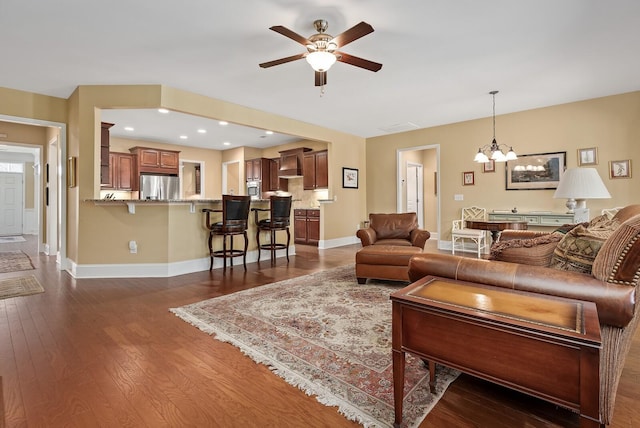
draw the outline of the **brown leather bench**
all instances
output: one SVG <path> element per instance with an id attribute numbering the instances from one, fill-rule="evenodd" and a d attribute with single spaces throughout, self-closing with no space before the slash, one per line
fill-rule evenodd
<path id="1" fill-rule="evenodd" d="M 359 284 L 365 284 L 368 278 L 388 280 L 409 281 L 408 272 L 409 259 L 414 255 L 422 253 L 422 248 L 411 246 L 371 245 L 362 248 L 356 254 L 356 276 Z"/>

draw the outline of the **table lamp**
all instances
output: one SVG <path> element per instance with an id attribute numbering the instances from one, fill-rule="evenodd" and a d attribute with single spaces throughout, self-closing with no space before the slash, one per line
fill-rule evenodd
<path id="1" fill-rule="evenodd" d="M 566 206 L 568 209 L 568 213 L 574 213 L 576 208 L 581 209 L 586 209 L 586 199 L 599 199 L 612 198 L 595 168 L 573 168 L 565 171 L 553 196 L 555 198 L 567 198 Z"/>

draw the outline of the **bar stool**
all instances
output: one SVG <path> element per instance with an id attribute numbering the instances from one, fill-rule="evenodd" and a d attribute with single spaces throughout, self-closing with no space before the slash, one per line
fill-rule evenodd
<path id="1" fill-rule="evenodd" d="M 271 264 L 275 264 L 276 249 L 286 249 L 286 254 L 287 262 L 289 262 L 289 253 L 290 233 L 289 229 L 292 200 L 292 196 L 270 196 L 270 208 L 266 209 L 252 208 L 255 216 L 255 222 L 257 227 L 256 234 L 256 238 L 258 250 L 258 263 L 260 259 L 261 250 L 270 250 Z M 276 242 L 276 231 L 286 231 L 287 235 L 287 240 L 286 244 Z M 270 232 L 270 242 L 266 244 L 260 244 L 260 232 L 265 231 Z M 265 219 L 259 220 L 258 216 L 261 211 L 263 212 L 270 211 L 270 217 Z"/>
<path id="2" fill-rule="evenodd" d="M 230 195 L 223 195 L 222 206 L 222 210 L 203 209 L 202 212 L 206 213 L 206 226 L 209 231 L 208 244 L 211 262 L 210 266 L 210 270 L 212 270 L 215 257 L 223 258 L 223 269 L 226 269 L 226 264 L 227 258 L 231 259 L 230 267 L 233 267 L 233 258 L 242 256 L 244 268 L 246 271 L 246 256 L 248 245 L 248 240 L 247 233 L 250 204 L 250 196 Z M 233 237 L 236 235 L 243 235 L 244 239 L 244 249 L 242 250 L 233 248 Z M 212 242 L 214 236 L 223 236 L 223 249 L 213 251 Z M 211 213 L 219 213 L 222 212 L 222 221 L 211 224 L 210 217 Z M 227 236 L 231 245 L 227 248 Z"/>

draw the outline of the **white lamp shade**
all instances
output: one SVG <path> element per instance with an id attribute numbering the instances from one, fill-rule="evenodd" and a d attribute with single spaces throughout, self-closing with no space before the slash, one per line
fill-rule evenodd
<path id="1" fill-rule="evenodd" d="M 315 71 L 325 71 L 329 70 L 331 66 L 335 63 L 337 59 L 335 55 L 329 52 L 325 51 L 316 51 L 308 54 L 306 57 L 307 61 Z"/>
<path id="2" fill-rule="evenodd" d="M 612 198 L 595 168 L 574 168 L 565 171 L 554 194 L 553 198 L 562 198 L 582 200 L 587 199 L 599 199 Z"/>

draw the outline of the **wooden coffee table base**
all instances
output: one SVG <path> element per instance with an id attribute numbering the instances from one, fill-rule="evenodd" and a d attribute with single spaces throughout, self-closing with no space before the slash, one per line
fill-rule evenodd
<path id="1" fill-rule="evenodd" d="M 426 277 L 391 295 L 393 314 L 392 334 L 395 414 L 395 426 L 401 425 L 404 378 L 405 353 L 409 352 L 429 361 L 431 392 L 435 387 L 435 364 L 438 363 L 516 390 L 526 393 L 579 412 L 581 427 L 601 427 L 599 411 L 599 354 L 601 345 L 597 311 L 594 303 L 548 296 L 431 277 Z"/>

